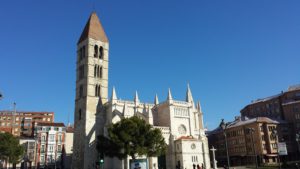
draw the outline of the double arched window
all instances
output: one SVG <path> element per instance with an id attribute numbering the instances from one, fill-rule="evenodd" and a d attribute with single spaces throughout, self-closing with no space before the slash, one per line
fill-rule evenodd
<path id="1" fill-rule="evenodd" d="M 94 48 L 94 57 L 97 58 L 98 56 L 98 45 L 95 45 Z"/>
<path id="2" fill-rule="evenodd" d="M 79 112 L 78 117 L 78 119 L 81 120 L 82 116 L 81 118 L 82 114 L 81 109 L 79 109 L 78 114 Z"/>
<path id="3" fill-rule="evenodd" d="M 100 45 L 99 52 L 99 58 L 102 59 L 103 59 L 103 55 L 104 55 L 103 51 L 103 47 L 101 46 Z"/>
<path id="4" fill-rule="evenodd" d="M 94 67 L 94 77 L 101 78 L 103 77 L 103 67 L 96 64 Z"/>
<path id="5" fill-rule="evenodd" d="M 104 55 L 104 50 L 102 46 L 98 47 L 98 45 L 95 45 L 94 48 L 94 57 L 96 58 L 103 59 Z"/>
<path id="6" fill-rule="evenodd" d="M 100 93 L 101 89 L 100 85 L 96 85 L 95 88 L 95 95 L 96 97 L 100 97 Z"/>

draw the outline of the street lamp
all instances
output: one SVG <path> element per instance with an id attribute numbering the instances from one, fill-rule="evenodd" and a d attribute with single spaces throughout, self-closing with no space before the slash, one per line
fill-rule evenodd
<path id="1" fill-rule="evenodd" d="M 273 129 L 272 132 L 272 136 L 275 137 L 276 141 L 277 148 L 277 152 L 279 167 L 279 169 L 281 169 L 280 158 L 279 152 L 278 141 L 278 134 L 276 129 Z"/>
<path id="2" fill-rule="evenodd" d="M 255 161 L 256 169 L 258 169 L 258 164 L 256 151 L 253 139 L 253 134 L 255 131 L 255 129 L 253 128 L 248 128 L 246 129 L 250 132 L 251 136 L 251 139 L 252 147 L 255 159 Z"/>
<path id="3" fill-rule="evenodd" d="M 229 169 L 230 169 L 230 162 L 228 150 L 227 138 L 226 131 L 228 124 L 227 125 L 224 121 L 224 119 L 222 119 L 220 125 L 218 125 L 222 128 L 225 140 L 225 145 L 227 157 L 227 164 Z"/>

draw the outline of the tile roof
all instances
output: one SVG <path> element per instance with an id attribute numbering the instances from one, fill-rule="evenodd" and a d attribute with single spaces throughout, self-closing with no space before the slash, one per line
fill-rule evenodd
<path id="1" fill-rule="evenodd" d="M 194 140 L 196 139 L 191 136 L 182 136 L 177 139 L 175 140 Z"/>
<path id="2" fill-rule="evenodd" d="M 108 42 L 108 39 L 106 35 L 99 19 L 96 13 L 94 11 L 90 16 L 79 39 L 78 44 L 88 38 L 93 38 L 91 39 L 99 40 L 103 42 Z"/>

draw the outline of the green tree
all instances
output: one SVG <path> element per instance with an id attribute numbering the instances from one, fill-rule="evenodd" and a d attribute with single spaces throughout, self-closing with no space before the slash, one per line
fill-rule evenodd
<path id="1" fill-rule="evenodd" d="M 161 155 L 165 153 L 166 149 L 166 144 L 160 130 L 152 127 L 152 125 L 146 123 L 146 121 L 137 117 L 138 116 L 134 116 L 130 118 L 125 118 L 118 122 L 114 124 L 108 125 L 108 138 L 102 135 L 98 136 L 97 149 L 101 157 L 102 156 L 117 157 L 120 159 L 126 158 L 129 154 L 134 161 L 136 158 L 136 156 L 140 156 L 145 155 L 148 157 L 152 157 Z"/>
<path id="2" fill-rule="evenodd" d="M 23 156 L 24 154 L 24 148 L 19 143 L 19 139 L 13 136 L 12 134 L 8 133 L 0 133 L 0 159 L 3 160 L 8 160 L 9 163 L 15 164 L 19 162 Z"/>

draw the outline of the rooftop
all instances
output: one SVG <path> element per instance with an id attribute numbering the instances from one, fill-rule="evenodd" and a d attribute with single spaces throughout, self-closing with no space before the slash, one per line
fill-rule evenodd
<path id="1" fill-rule="evenodd" d="M 48 126 L 61 127 L 65 127 L 64 123 L 39 123 L 36 125 L 41 126 Z"/>
<path id="2" fill-rule="evenodd" d="M 90 16 L 79 39 L 78 44 L 88 38 L 93 38 L 91 39 L 99 40 L 103 42 L 108 42 L 108 39 L 105 33 L 101 23 L 96 13 L 94 11 Z"/>

